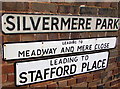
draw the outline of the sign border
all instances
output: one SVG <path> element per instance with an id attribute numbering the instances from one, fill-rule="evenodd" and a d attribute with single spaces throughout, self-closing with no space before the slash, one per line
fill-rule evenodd
<path id="1" fill-rule="evenodd" d="M 33 83 L 24 84 L 24 85 L 17 85 L 16 77 L 17 77 L 16 71 L 17 71 L 17 68 L 16 68 L 17 63 L 32 62 L 32 61 L 38 61 L 38 60 L 25 60 L 25 61 L 19 61 L 14 63 L 14 73 L 15 75 L 14 76 L 15 85 L 16 87 L 25 86 L 25 85 L 31 85 L 31 84 L 41 83 L 41 82 L 46 82 L 46 81 L 55 80 L 55 79 L 66 78 L 66 77 L 71 77 L 71 76 L 80 75 L 81 74 L 89 73 L 89 71 L 88 72 L 80 73 L 79 74 L 74 74 L 74 75 L 64 76 L 64 77 L 54 78 L 54 79 L 44 80 L 44 81 L 40 81 L 40 82 L 33 82 Z M 108 67 L 108 61 L 109 61 L 110 52 L 109 51 L 93 52 L 93 53 L 87 53 L 87 54 L 95 54 L 96 53 L 108 52 L 108 59 L 107 59 L 107 65 L 106 65 L 106 68 L 103 69 L 100 69 L 100 70 L 103 70 L 106 69 Z M 41 60 L 49 60 L 49 59 L 54 59 L 54 58 L 46 58 L 46 59 L 41 59 Z M 99 71 L 99 70 L 95 70 L 95 71 L 90 71 L 90 72 L 96 72 L 96 71 Z M 60 57 L 57 57 L 57 58 L 60 58 Z M 81 55 L 80 53 L 79 55 Z M 75 55 L 73 55 L 74 57 Z M 78 55 L 78 54 L 77 54 Z M 83 54 L 84 55 L 84 54 Z M 68 56 L 69 57 L 69 56 Z M 40 60 L 39 60 L 40 61 Z"/>
<path id="2" fill-rule="evenodd" d="M 114 48 L 107 49 L 97 50 L 90 51 L 80 52 L 69 53 L 61 54 L 50 55 L 46 56 L 32 57 L 26 58 L 16 59 L 18 60 L 15 59 L 5 60 L 4 53 L 4 48 L 5 44 L 10 44 L 21 43 L 25 43 L 38 42 L 43 42 L 56 41 L 70 40 L 84 39 L 89 39 L 102 38 L 109 38 L 116 37 L 117 40 L 117 36 L 109 36 L 107 37 L 99 37 L 85 38 L 81 38 L 69 39 L 65 39 L 51 40 L 41 40 L 33 41 L 29 41 L 15 42 L 6 42 L 2 44 L 3 52 L 3 59 L 2 57 L 3 61 L 12 61 L 17 60 L 15 61 L 20 60 L 27 59 L 31 59 L 35 58 L 33 59 L 41 58 L 48 57 L 52 56 L 53 57 L 61 55 L 62 56 L 66 55 L 70 55 L 74 54 L 72 55 L 77 54 L 81 54 L 86 53 L 95 52 L 100 51 L 98 52 L 106 50 L 114 49 L 118 46 L 116 44 Z M 115 45 L 117 42 L 116 40 L 116 42 Z"/>

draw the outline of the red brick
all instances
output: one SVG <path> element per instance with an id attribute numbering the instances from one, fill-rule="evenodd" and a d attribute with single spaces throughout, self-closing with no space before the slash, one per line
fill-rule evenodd
<path id="1" fill-rule="evenodd" d="M 59 7 L 55 4 L 47 3 L 33 2 L 31 4 L 30 11 L 41 12 L 46 12 L 53 13 L 57 13 L 57 8 Z"/>
<path id="2" fill-rule="evenodd" d="M 42 33 L 40 34 L 35 34 L 35 40 L 47 40 L 48 38 L 48 34 Z"/>
<path id="3" fill-rule="evenodd" d="M 112 70 L 112 74 L 114 75 L 119 73 L 119 69 L 118 68 L 114 68 L 116 69 Z"/>
<path id="4" fill-rule="evenodd" d="M 105 86 L 106 88 L 110 87 L 110 82 L 105 82 Z"/>
<path id="5" fill-rule="evenodd" d="M 85 5 L 90 6 L 95 6 L 96 4 L 96 2 L 87 2 L 87 4 Z"/>
<path id="6" fill-rule="evenodd" d="M 79 6 L 67 5 L 59 5 L 58 8 L 58 13 L 66 14 L 70 14 L 68 13 L 73 14 L 78 14 L 79 12 Z"/>
<path id="7" fill-rule="evenodd" d="M 60 33 L 60 39 L 69 39 L 70 33 Z"/>
<path id="8" fill-rule="evenodd" d="M 80 33 L 71 33 L 71 37 L 72 39 L 76 38 L 80 38 Z"/>
<path id="9" fill-rule="evenodd" d="M 113 59 L 109 59 L 109 63 L 112 63 L 116 61 L 116 58 L 111 58 Z"/>
<path id="10" fill-rule="evenodd" d="M 88 32 L 81 32 L 80 34 L 80 38 L 89 38 L 89 34 L 91 33 Z"/>
<path id="11" fill-rule="evenodd" d="M 5 74 L 3 74 L 1 80 L 2 78 L 2 83 L 5 83 L 7 80 L 7 75 Z M 1 76 L 1 75 L 0 74 L 0 76 Z"/>
<path id="12" fill-rule="evenodd" d="M 54 82 L 49 84 L 48 83 L 47 88 L 50 89 L 56 89 L 58 86 L 56 82 Z"/>
<path id="13" fill-rule="evenodd" d="M 105 70 L 105 72 L 111 71 L 112 70 L 117 67 L 117 63 L 110 63 L 112 64 L 108 64 L 108 66 Z"/>
<path id="14" fill-rule="evenodd" d="M 116 31 L 114 32 L 107 32 L 106 36 L 117 36 L 118 34 L 118 32 Z"/>
<path id="15" fill-rule="evenodd" d="M 93 76 L 93 80 L 100 79 L 101 77 L 101 73 L 99 71 L 97 74 L 96 72 Z"/>
<path id="16" fill-rule="evenodd" d="M 88 77 L 77 77 L 77 83 L 85 82 L 87 78 Z"/>
<path id="17" fill-rule="evenodd" d="M 88 74 L 87 77 L 86 81 L 88 82 L 92 82 L 93 80 L 93 74 Z"/>
<path id="18" fill-rule="evenodd" d="M 120 81 L 120 79 L 116 80 L 111 81 L 110 85 L 113 86 L 119 83 Z"/>
<path id="19" fill-rule="evenodd" d="M 83 89 L 87 89 L 87 82 L 81 82 L 83 83 L 79 83 L 71 86 L 72 88 L 73 89 L 77 89 L 78 88 Z"/>
<path id="20" fill-rule="evenodd" d="M 14 65 L 3 65 L 2 68 L 2 74 L 13 73 L 14 73 Z"/>
<path id="21" fill-rule="evenodd" d="M 48 33 L 48 39 L 50 40 L 54 40 L 58 39 L 58 33 Z"/>
<path id="22" fill-rule="evenodd" d="M 52 83 L 52 81 L 48 81 L 46 82 L 39 83 L 33 84 L 31 84 L 30 87 L 35 87 L 38 86 L 36 87 L 42 86 L 47 87 L 48 84 Z"/>
<path id="23" fill-rule="evenodd" d="M 119 63 L 118 61 L 117 66 L 120 67 L 120 62 Z"/>
<path id="24" fill-rule="evenodd" d="M 117 83 L 116 85 L 110 87 L 113 89 L 119 89 L 120 87 L 119 88 Z"/>
<path id="25" fill-rule="evenodd" d="M 14 74 L 8 74 L 8 82 L 14 82 Z"/>
<path id="26" fill-rule="evenodd" d="M 111 2 L 105 2 L 101 4 L 101 7 L 104 8 L 109 8 L 111 6 Z"/>
<path id="27" fill-rule="evenodd" d="M 3 37 L 3 41 L 6 42 L 16 42 L 20 41 L 20 35 L 4 35 Z"/>
<path id="28" fill-rule="evenodd" d="M 76 78 L 74 78 L 66 80 L 68 81 L 67 84 L 68 82 L 68 86 L 75 84 L 76 84 Z"/>
<path id="29" fill-rule="evenodd" d="M 67 86 L 67 80 L 63 80 L 61 81 L 60 82 L 59 80 L 58 85 L 60 88 L 63 87 Z"/>
<path id="30" fill-rule="evenodd" d="M 21 41 L 34 41 L 35 39 L 34 34 L 22 34 L 21 37 Z"/>
<path id="31" fill-rule="evenodd" d="M 118 8 L 118 3 L 116 2 L 111 2 L 111 7 L 114 8 Z"/>
<path id="32" fill-rule="evenodd" d="M 66 87 L 59 88 L 62 89 L 71 89 L 71 87 L 70 86 L 66 86 Z"/>
<path id="33" fill-rule="evenodd" d="M 28 4 L 29 6 L 28 2 L 3 2 L 2 5 L 2 10 L 9 11 L 28 11 L 29 7 Z"/>
<path id="34" fill-rule="evenodd" d="M 98 81 L 90 82 L 89 81 L 88 86 L 91 87 L 95 87 L 99 84 L 101 84 L 101 80 L 96 80 Z"/>

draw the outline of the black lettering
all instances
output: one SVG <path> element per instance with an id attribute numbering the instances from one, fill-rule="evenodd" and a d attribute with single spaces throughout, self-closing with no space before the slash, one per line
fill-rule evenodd
<path id="1" fill-rule="evenodd" d="M 63 72 L 63 68 L 61 66 L 56 69 L 56 74 L 57 76 L 61 76 Z"/>
<path id="2" fill-rule="evenodd" d="M 107 30 L 108 29 L 112 29 L 113 19 L 109 19 L 108 24 Z"/>
<path id="3" fill-rule="evenodd" d="M 13 27 L 6 27 L 7 30 L 12 31 L 15 29 L 15 24 L 14 23 L 10 21 L 10 19 L 14 19 L 14 16 L 8 16 L 6 19 L 7 23 L 11 25 Z"/>
<path id="4" fill-rule="evenodd" d="M 96 29 L 98 29 L 98 26 L 101 24 L 102 20 L 98 18 L 96 22 Z"/>
<path id="5" fill-rule="evenodd" d="M 97 64 L 97 68 L 101 68 L 100 63 L 101 62 L 103 61 L 99 60 Z"/>
<path id="6" fill-rule="evenodd" d="M 71 29 L 76 29 L 78 28 L 74 26 L 77 24 L 76 22 L 74 21 L 79 19 L 77 18 L 72 18 L 72 24 Z"/>
<path id="7" fill-rule="evenodd" d="M 118 23 L 119 21 L 119 19 L 115 19 L 114 21 L 114 25 L 113 28 L 116 29 L 114 28 L 119 29 Z"/>
<path id="8" fill-rule="evenodd" d="M 41 50 L 39 49 L 37 49 L 37 55 L 40 55 L 41 54 Z"/>
<path id="9" fill-rule="evenodd" d="M 75 73 L 77 68 L 75 67 L 77 67 L 74 63 L 72 66 L 71 64 L 70 70 L 70 74 L 74 74 Z"/>
<path id="10" fill-rule="evenodd" d="M 25 57 L 25 51 L 20 52 L 22 51 L 18 51 L 18 57 L 22 57 L 21 56 Z"/>
<path id="11" fill-rule="evenodd" d="M 70 18 L 66 19 L 68 20 L 66 22 L 64 18 L 61 18 L 61 30 L 63 30 L 63 26 L 69 25 L 67 27 L 68 31 L 70 28 Z"/>
<path id="12" fill-rule="evenodd" d="M 105 68 L 105 63 L 106 59 L 103 59 L 102 68 Z"/>
<path id="13" fill-rule="evenodd" d="M 23 17 L 23 30 L 30 30 L 30 28 L 28 27 L 26 27 L 26 17 Z"/>
<path id="14" fill-rule="evenodd" d="M 84 27 L 85 19 L 83 18 L 79 18 L 79 20 L 78 29 L 84 29 Z M 83 28 L 81 28 L 81 27 L 82 27 Z"/>
<path id="15" fill-rule="evenodd" d="M 31 75 L 31 82 L 33 82 L 33 73 L 37 72 L 35 71 L 29 71 L 28 73 L 32 74 Z"/>
<path id="16" fill-rule="evenodd" d="M 86 23 L 86 29 L 91 29 L 90 24 L 92 23 L 89 21 L 93 20 L 91 18 L 87 18 Z"/>
<path id="17" fill-rule="evenodd" d="M 23 80 L 18 81 L 21 83 L 23 83 L 27 82 L 27 78 L 24 76 L 22 75 L 27 75 L 27 73 L 26 72 L 22 72 L 22 74 L 21 72 L 19 76 L 21 79 L 25 79 Z"/>
<path id="18" fill-rule="evenodd" d="M 52 78 L 53 74 L 54 73 L 56 72 L 52 70 L 56 69 L 56 67 L 53 68 L 51 68 L 50 74 L 50 78 Z"/>
<path id="19" fill-rule="evenodd" d="M 64 66 L 64 71 L 63 75 L 67 74 L 68 75 L 69 75 L 68 70 L 69 70 L 69 66 L 67 65 Z"/>
<path id="20" fill-rule="evenodd" d="M 96 69 L 97 69 L 96 62 L 95 60 L 92 66 L 92 69 L 91 70 L 95 68 Z"/>
<path id="21" fill-rule="evenodd" d="M 106 28 L 107 26 L 106 22 L 107 23 L 106 19 L 104 19 L 102 25 L 100 29 L 104 29 L 102 28 L 108 29 Z"/>
<path id="22" fill-rule="evenodd" d="M 19 32 L 20 28 L 20 17 L 18 15 L 17 20 L 17 29 Z"/>
<path id="23" fill-rule="evenodd" d="M 35 79 L 36 82 L 39 77 L 42 81 L 43 79 L 40 69 L 39 71 L 38 69 Z"/>
<path id="24" fill-rule="evenodd" d="M 83 69 L 87 67 L 87 63 L 83 62 L 85 63 L 82 63 L 82 68 L 81 72 L 83 72 Z"/>
<path id="25" fill-rule="evenodd" d="M 45 69 L 44 70 L 44 79 L 46 79 L 46 76 L 50 73 L 46 72 L 51 69 L 49 68 Z"/>
<path id="26" fill-rule="evenodd" d="M 43 30 L 49 30 L 51 28 L 47 27 L 45 26 L 48 25 L 49 25 L 49 21 L 50 17 L 43 17 Z"/>
<path id="27" fill-rule="evenodd" d="M 52 20 L 51 23 L 52 21 L 51 26 L 51 30 L 53 30 L 54 25 L 58 31 L 59 30 L 58 25 L 59 19 L 56 17 L 52 17 L 51 20 Z"/>
<path id="28" fill-rule="evenodd" d="M 30 56 L 29 53 L 30 50 L 26 50 L 26 57 Z"/>
<path id="29" fill-rule="evenodd" d="M 31 54 L 31 56 L 36 56 L 35 51 L 34 49 Z"/>
<path id="30" fill-rule="evenodd" d="M 50 65 L 53 66 L 52 60 L 50 60 Z"/>
<path id="31" fill-rule="evenodd" d="M 42 49 L 43 54 L 48 54 L 48 50 L 50 49 Z"/>
<path id="32" fill-rule="evenodd" d="M 36 25 L 32 17 L 30 17 L 31 22 L 34 30 L 37 30 L 38 28 L 38 26 L 40 22 L 41 17 L 40 16 L 37 20 L 37 21 Z"/>

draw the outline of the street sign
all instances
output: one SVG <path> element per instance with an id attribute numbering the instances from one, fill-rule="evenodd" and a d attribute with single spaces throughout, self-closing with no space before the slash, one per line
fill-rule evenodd
<path id="1" fill-rule="evenodd" d="M 108 49 L 115 48 L 116 44 L 116 39 L 117 41 L 116 37 L 108 37 L 104 38 L 98 38 L 82 39 L 65 40 L 51 41 L 34 42 L 15 43 L 8 43 L 4 44 L 4 60 L 22 59 L 29 58 L 33 58 L 47 56 L 54 55 L 65 54 L 72 53 L 83 52 L 99 50 L 103 50 Z"/>
<path id="2" fill-rule="evenodd" d="M 65 57 L 56 58 L 44 60 L 28 61 L 25 62 L 23 61 L 15 63 L 16 73 L 16 86 L 24 85 L 28 84 L 37 83 L 44 81 L 58 78 L 65 77 L 78 74 L 85 73 L 98 70 L 105 69 L 107 66 L 108 58 L 108 54 L 110 53 L 106 52 L 100 52 L 102 53 L 98 53 L 88 54 L 80 55 Z"/>
<path id="3" fill-rule="evenodd" d="M 79 39 L 67 40 L 51 41 L 34 42 L 15 43 L 12 43 L 4 44 L 4 60 L 22 59 L 28 58 L 32 58 L 46 56 L 55 55 L 64 54 L 80 52 L 85 52 L 90 51 L 101 50 L 115 48 L 116 44 L 116 39 L 117 41 L 116 37 L 109 37 L 105 38 L 100 38 L 84 39 Z"/>
<path id="4" fill-rule="evenodd" d="M 2 31 L 6 34 L 23 33 L 33 33 L 50 32 L 73 32 L 90 31 L 117 31 L 119 28 L 118 23 L 119 25 L 119 18 L 107 17 L 85 17 L 81 16 L 65 15 L 49 15 L 33 14 L 3 14 L 2 19 Z"/>

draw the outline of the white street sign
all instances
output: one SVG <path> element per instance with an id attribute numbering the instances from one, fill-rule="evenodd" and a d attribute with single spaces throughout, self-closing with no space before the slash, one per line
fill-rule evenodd
<path id="1" fill-rule="evenodd" d="M 24 85 L 29 84 L 36 83 L 48 80 L 59 78 L 72 75 L 84 73 L 98 70 L 103 69 L 105 69 L 107 66 L 108 58 L 108 54 L 110 53 L 106 52 L 100 52 L 102 53 L 97 53 L 89 54 L 79 55 L 67 57 L 56 58 L 44 60 L 29 61 L 23 62 L 22 61 L 20 62 L 15 63 L 16 71 L 16 86 Z"/>
<path id="2" fill-rule="evenodd" d="M 71 53 L 82 52 L 93 51 L 97 50 L 101 50 L 115 48 L 116 44 L 116 39 L 117 41 L 116 37 L 108 37 L 106 38 L 99 38 L 85 39 L 81 39 L 67 40 L 51 41 L 35 42 L 19 43 L 10 43 L 4 44 L 4 60 L 20 59 L 31 58 L 46 56 L 55 55 Z"/>
<path id="3" fill-rule="evenodd" d="M 20 33 L 33 33 L 50 32 L 73 32 L 90 31 L 117 31 L 119 28 L 118 23 L 119 25 L 119 18 L 107 17 L 85 17 L 81 16 L 65 15 L 47 15 L 31 14 L 3 14 L 2 19 L 2 31 L 7 34 Z"/>

